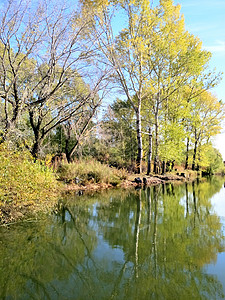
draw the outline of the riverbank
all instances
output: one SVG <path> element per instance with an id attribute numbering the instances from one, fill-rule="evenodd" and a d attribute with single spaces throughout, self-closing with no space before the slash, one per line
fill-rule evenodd
<path id="1" fill-rule="evenodd" d="M 183 172 L 179 174 L 179 175 L 171 173 L 167 173 L 163 175 L 153 175 L 153 174 L 148 176 L 145 174 L 139 174 L 141 175 L 133 174 L 129 174 L 126 179 L 122 180 L 121 182 L 116 185 L 116 187 L 120 187 L 123 188 L 149 186 L 156 185 L 168 182 L 178 183 L 179 182 L 186 182 L 195 180 L 197 177 L 197 172 Z M 74 182 L 64 185 L 63 192 L 69 193 L 78 192 L 89 192 L 107 189 L 115 187 L 115 185 L 104 183 L 89 183 L 85 185 L 79 184 L 75 184 Z"/>

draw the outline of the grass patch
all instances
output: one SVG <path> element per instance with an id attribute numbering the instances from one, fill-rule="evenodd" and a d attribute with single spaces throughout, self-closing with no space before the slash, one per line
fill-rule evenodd
<path id="1" fill-rule="evenodd" d="M 78 178 L 80 184 L 85 185 L 91 183 L 102 183 L 111 184 L 114 186 L 118 185 L 121 181 L 127 178 L 127 172 L 124 170 L 119 170 L 115 168 L 112 168 L 95 160 L 82 160 L 78 161 L 68 164 L 62 164 L 58 169 L 58 175 L 59 179 L 67 183 L 76 183 L 76 178 Z"/>

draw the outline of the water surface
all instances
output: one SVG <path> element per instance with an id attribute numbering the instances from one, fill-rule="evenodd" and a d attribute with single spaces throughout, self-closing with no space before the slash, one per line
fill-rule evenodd
<path id="1" fill-rule="evenodd" d="M 112 190 L 102 193 L 97 193 L 91 196 L 71 196 L 60 201 L 58 212 L 41 220 L 19 224 L 9 229 L 0 228 L 0 299 L 97 299 L 223 299 L 225 294 L 225 249 L 224 245 L 225 199 L 224 179 L 214 177 L 205 182 L 179 185 L 166 184 L 139 190 Z"/>

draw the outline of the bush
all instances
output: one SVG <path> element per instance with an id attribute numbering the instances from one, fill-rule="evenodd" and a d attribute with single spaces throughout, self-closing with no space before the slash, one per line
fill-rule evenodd
<path id="1" fill-rule="evenodd" d="M 64 181 L 68 183 L 71 182 L 75 182 L 75 178 L 78 177 L 81 184 L 94 183 L 104 183 L 108 184 L 117 185 L 121 182 L 122 179 L 126 179 L 127 175 L 126 171 L 122 170 L 118 170 L 110 167 L 95 160 L 81 160 L 83 161 L 78 161 L 68 164 L 63 164 L 59 167 L 58 172 L 59 179 Z"/>
<path id="2" fill-rule="evenodd" d="M 6 145 L 1 145 L 0 148 L 0 203 L 13 203 L 11 204 L 20 203 L 31 203 L 40 202 L 47 199 L 48 200 L 55 196 L 56 189 L 57 183 L 55 176 L 50 169 L 40 162 L 34 162 L 29 152 L 25 151 L 13 151 L 8 149 Z"/>

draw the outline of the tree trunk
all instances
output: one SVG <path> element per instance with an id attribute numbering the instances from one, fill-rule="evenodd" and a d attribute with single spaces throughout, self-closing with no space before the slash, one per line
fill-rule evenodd
<path id="1" fill-rule="evenodd" d="M 186 153 L 185 170 L 186 169 L 188 169 L 188 165 L 189 155 L 189 138 L 187 138 Z"/>
<path id="2" fill-rule="evenodd" d="M 141 105 L 139 100 L 137 111 L 136 109 L 136 131 L 137 135 L 138 151 L 136 163 L 137 163 L 137 172 L 139 175 L 142 171 L 142 162 L 143 152 L 142 143 L 141 126 Z"/>
<path id="3" fill-rule="evenodd" d="M 67 162 L 70 163 L 71 162 L 71 158 L 69 148 L 69 140 L 70 139 L 66 138 L 65 143 L 65 151 Z"/>
<path id="4" fill-rule="evenodd" d="M 158 162 L 156 157 L 155 156 L 154 163 L 154 168 L 153 172 L 156 174 L 158 174 L 159 173 Z"/>
<path id="5" fill-rule="evenodd" d="M 195 169 L 196 160 L 197 148 L 197 141 L 195 141 L 194 151 L 193 155 L 192 168 L 193 172 Z"/>
<path id="6" fill-rule="evenodd" d="M 31 153 L 35 160 L 39 157 L 40 151 L 41 141 L 39 137 L 39 133 L 36 137 L 35 135 L 35 141 L 33 145 Z"/>
<path id="7" fill-rule="evenodd" d="M 166 164 L 164 160 L 162 163 L 162 175 L 164 175 L 166 171 Z"/>
<path id="8" fill-rule="evenodd" d="M 148 162 L 147 175 L 149 175 L 151 171 L 151 166 L 152 150 L 152 131 L 150 126 L 149 129 L 149 147 L 148 158 Z"/>
<path id="9" fill-rule="evenodd" d="M 4 106 L 5 112 L 4 110 L 5 115 L 4 122 L 4 132 L 0 134 L 0 144 L 6 141 L 8 137 L 8 136 L 13 129 L 15 129 L 18 117 L 19 108 L 13 108 L 13 115 L 11 119 L 9 118 L 8 113 L 7 103 L 5 103 L 5 108 Z"/>
<path id="10" fill-rule="evenodd" d="M 159 173 L 159 169 L 158 162 L 159 158 L 158 157 L 159 139 L 158 135 L 159 125 L 158 115 L 159 111 L 159 95 L 157 95 L 157 101 L 155 113 L 155 152 L 154 169 L 154 173 L 157 174 Z"/>
<path id="11" fill-rule="evenodd" d="M 29 114 L 30 122 L 34 135 L 34 139 L 35 139 L 34 143 L 32 147 L 31 153 L 35 160 L 38 158 L 40 152 L 41 140 L 41 135 L 40 128 L 42 120 L 39 116 L 37 123 L 36 121 L 35 123 L 34 114 L 34 112 L 33 111 L 29 111 Z M 43 136 L 42 137 L 43 139 Z"/>

